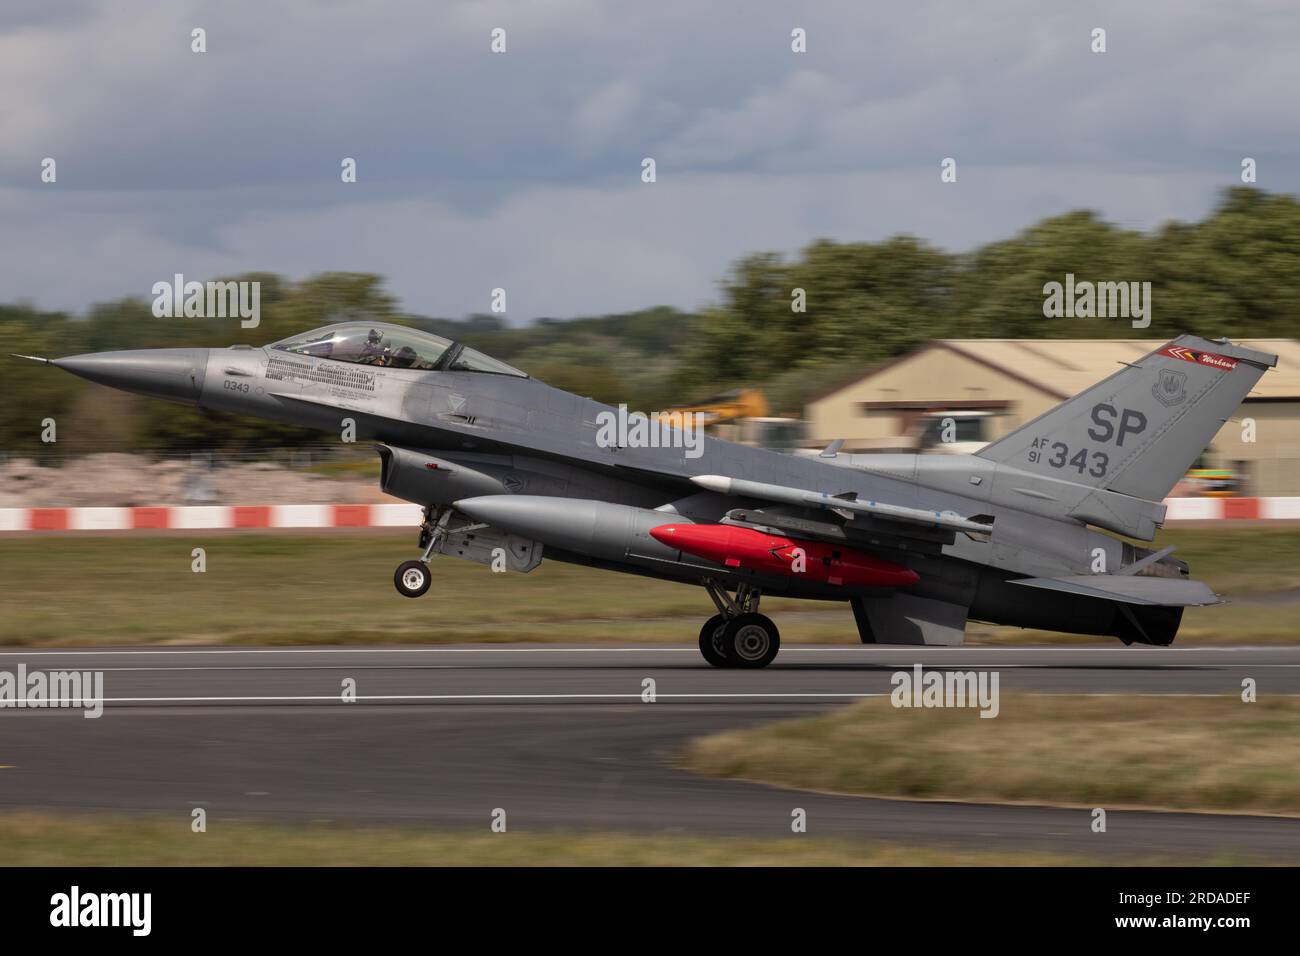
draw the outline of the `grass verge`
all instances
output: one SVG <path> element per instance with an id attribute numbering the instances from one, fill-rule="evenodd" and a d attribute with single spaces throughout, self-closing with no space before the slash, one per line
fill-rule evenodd
<path id="1" fill-rule="evenodd" d="M 1300 815 L 1300 700 L 1269 697 L 1248 705 L 1235 698 L 1152 698 L 1003 694 L 999 716 L 985 720 L 975 710 L 898 709 L 886 698 L 872 699 L 819 716 L 715 735 L 693 742 L 682 758 L 685 767 L 701 773 L 819 791 L 882 796 L 987 802 L 1055 804 L 1110 808 L 1154 808 Z"/>
<path id="2" fill-rule="evenodd" d="M 81 537 L 12 537 L 0 539 L 0 645 L 251 644 L 436 643 L 534 640 L 564 642 L 692 642 L 711 606 L 700 588 L 549 562 L 529 575 L 495 575 L 482 566 L 447 558 L 436 559 L 432 591 L 416 602 L 400 597 L 391 585 L 394 566 L 414 552 L 413 536 L 381 533 L 300 535 L 267 533 Z M 1168 532 L 1161 540 L 1173 544 L 1216 589 L 1243 599 L 1238 605 L 1188 610 L 1179 642 L 1296 643 L 1295 604 L 1252 602 L 1251 594 L 1300 586 L 1300 530 L 1254 529 Z M 763 609 L 779 621 L 784 641 L 857 644 L 851 612 L 845 604 L 766 598 Z M 1116 643 L 1113 638 L 1089 638 L 972 624 L 968 636 L 973 642 Z M 206 550 L 206 573 L 191 571 L 193 548 Z"/>
<path id="3" fill-rule="evenodd" d="M 210 820 L 207 833 L 191 833 L 188 816 L 178 819 L 68 816 L 27 813 L 0 813 L 0 840 L 7 866 L 347 866 L 351 865 L 436 866 L 1036 866 L 1091 864 L 1094 860 L 1057 854 L 943 850 L 841 839 L 827 840 L 801 836 L 778 839 L 633 835 L 614 833 L 473 833 L 314 824 L 297 826 Z M 1133 864 L 1150 864 L 1159 860 L 1138 859 Z"/>

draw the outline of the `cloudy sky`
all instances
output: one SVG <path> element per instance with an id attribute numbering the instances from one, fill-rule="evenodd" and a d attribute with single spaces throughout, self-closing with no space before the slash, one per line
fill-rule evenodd
<path id="1" fill-rule="evenodd" d="M 1295 91 L 1300 88 L 1300 6 L 1292 0 L 1240 0 L 1232 3 L 871 0 L 656 0 L 652 3 L 580 0 L 5 0 L 0 5 L 0 299 L 82 311 L 90 302 L 148 293 L 153 283 L 181 271 L 191 280 L 261 268 L 298 278 L 332 269 L 379 271 L 408 310 L 447 317 L 488 311 L 493 287 L 507 289 L 510 320 L 603 313 L 666 304 L 692 309 L 715 299 L 730 262 L 757 249 L 793 252 L 816 237 L 867 241 L 906 231 L 955 251 L 1010 235 L 1041 217 L 1084 206 L 1132 228 L 1203 216 L 1222 187 L 1238 183 L 1242 157 L 1256 158 L 1261 188 L 1292 193 L 1300 188 Z M 957 159 L 957 183 L 940 183 L 942 158 Z M 342 158 L 356 158 L 358 183 L 340 182 Z M 44 157 L 57 160 L 57 183 L 39 181 Z M 206 29 L 207 53 L 190 52 L 193 28 Z M 491 30 L 506 30 L 507 53 L 491 53 Z M 640 181 L 644 157 L 657 161 L 657 183 Z M 807 30 L 807 53 L 790 51 L 795 27 Z M 1090 51 L 1095 27 L 1106 29 L 1106 54 Z"/>

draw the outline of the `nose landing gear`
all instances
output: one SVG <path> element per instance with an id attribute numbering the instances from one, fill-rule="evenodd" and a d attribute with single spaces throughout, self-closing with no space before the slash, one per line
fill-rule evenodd
<path id="1" fill-rule="evenodd" d="M 409 598 L 418 598 L 429 590 L 431 583 L 431 575 L 427 564 L 445 531 L 452 513 L 450 508 L 436 509 L 432 507 L 426 507 L 418 538 L 419 545 L 423 550 L 421 557 L 417 560 L 409 560 L 398 566 L 394 575 L 394 583 L 399 594 Z"/>
<path id="2" fill-rule="evenodd" d="M 771 663 L 778 654 L 780 646 L 779 630 L 771 619 L 757 611 L 761 595 L 758 589 L 748 585 L 739 586 L 734 599 L 719 582 L 711 578 L 705 580 L 704 585 L 719 613 L 708 619 L 700 630 L 699 647 L 702 655 L 709 664 L 716 667 L 762 668 Z"/>
<path id="3" fill-rule="evenodd" d="M 399 565 L 394 576 L 394 583 L 399 593 L 406 597 L 413 598 L 419 597 L 428 591 L 431 583 L 431 575 L 428 567 L 422 560 L 409 560 Z"/>

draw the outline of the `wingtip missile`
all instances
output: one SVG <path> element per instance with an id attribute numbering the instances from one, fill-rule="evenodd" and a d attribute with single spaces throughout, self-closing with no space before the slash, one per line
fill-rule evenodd
<path id="1" fill-rule="evenodd" d="M 711 475 L 694 476 L 690 479 L 694 484 L 707 490 L 723 494 L 731 494 L 734 479 L 725 476 Z"/>
<path id="2" fill-rule="evenodd" d="M 985 538 L 993 534 L 992 517 L 981 515 L 971 519 L 950 511 L 937 511 L 864 500 L 855 492 L 828 493 L 724 476 L 704 475 L 691 478 L 693 483 L 710 491 L 804 507 L 820 508 L 835 511 L 847 520 L 857 514 L 954 531 Z"/>

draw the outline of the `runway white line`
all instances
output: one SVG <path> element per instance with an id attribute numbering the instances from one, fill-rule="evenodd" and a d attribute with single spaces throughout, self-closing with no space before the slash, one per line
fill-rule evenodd
<path id="1" fill-rule="evenodd" d="M 306 654 L 462 653 L 689 653 L 698 654 L 698 648 L 684 647 L 653 648 L 542 647 L 534 648 L 294 648 L 192 649 L 173 648 L 161 649 L 97 650 L 93 649 L 71 650 L 44 650 L 34 647 L 28 651 L 0 651 L 0 657 L 29 656 L 203 655 Z"/>
<path id="2" fill-rule="evenodd" d="M 472 671 L 485 673 L 508 670 L 504 667 L 450 663 L 425 663 L 406 665 L 400 663 L 365 665 L 348 667 L 339 662 L 302 665 L 227 665 L 116 667 L 91 666 L 91 669 L 108 674 L 234 674 L 241 671 L 256 674 L 295 674 L 301 672 L 344 670 L 351 672 L 379 672 L 413 674 L 417 671 Z M 1240 669 L 1267 670 L 1300 667 L 1300 663 L 1241 662 L 1227 661 L 1219 663 L 1181 663 L 1169 666 L 1183 671 Z M 1037 663 L 1012 662 L 989 665 L 988 670 L 1045 670 L 1068 671 L 1077 666 L 1096 666 L 1092 665 L 1064 665 L 1045 661 Z M 957 670 L 974 666 L 971 662 L 951 661 L 909 661 L 909 665 L 924 663 L 932 670 Z M 864 665 L 903 667 L 905 662 L 867 661 Z M 775 666 L 767 674 L 804 675 L 804 671 L 788 671 Z M 659 674 L 654 665 L 647 665 L 640 670 Z M 710 672 L 701 662 L 697 672 Z M 844 670 L 841 674 L 853 674 L 858 671 Z M 668 671 L 675 676 L 682 671 Z M 1120 665 L 1113 670 L 1123 670 Z"/>
<path id="3" fill-rule="evenodd" d="M 171 697 L 125 698 L 104 698 L 102 704 L 125 703 L 250 703 L 273 702 L 330 702 L 344 705 L 369 701 L 422 700 L 436 701 L 577 700 L 643 700 L 640 693 L 561 693 L 557 694 L 511 694 L 371 695 L 359 696 L 352 701 L 344 701 L 337 695 Z M 862 699 L 891 697 L 892 693 L 804 692 L 703 693 L 656 693 L 656 700 L 671 699 L 744 699 L 774 701 L 792 699 Z M 1049 697 L 1066 697 L 1237 698 L 1237 693 L 1149 692 L 1067 692 L 1025 692 L 1026 696 Z M 55 701 L 27 698 L 22 707 L 16 702 L 5 705 L 4 710 L 29 710 L 33 711 L 67 709 L 84 706 L 81 701 L 66 699 Z M 1300 694 L 1271 694 L 1270 697 L 1296 697 Z"/>
<path id="4" fill-rule="evenodd" d="M 100 666 L 93 669 L 105 673 L 204 673 L 213 674 L 233 672 L 261 672 L 265 673 L 321 671 L 344 668 L 342 664 L 322 664 L 301 665 L 223 665 L 173 666 Z M 418 671 L 447 670 L 463 670 L 474 669 L 464 665 L 448 664 L 419 664 Z M 389 671 L 411 669 L 414 665 L 362 665 L 348 669 L 353 671 L 362 670 L 382 670 Z"/>
<path id="5" fill-rule="evenodd" d="M 626 699 L 642 701 L 641 693 L 611 693 L 605 694 L 583 693 L 559 694 L 520 694 L 372 695 L 358 696 L 352 701 L 343 701 L 339 695 L 176 697 L 124 698 L 104 698 L 101 703 L 187 703 L 328 701 L 342 704 L 384 700 L 539 700 Z M 756 699 L 824 698 L 865 698 L 888 697 L 890 693 L 812 692 L 798 692 L 734 693 L 721 692 L 717 693 L 656 693 L 656 699 L 729 698 Z M 9 703 L 5 709 L 43 710 L 74 706 L 71 702 L 65 700 L 53 701 L 27 698 L 27 704 Z M 82 706 L 78 700 L 75 706 Z"/>
<path id="6" fill-rule="evenodd" d="M 336 648 L 201 648 L 48 650 L 39 648 L 20 650 L 0 651 L 0 657 L 22 657 L 171 655 L 397 654 L 543 654 L 548 653 L 591 654 L 665 653 L 698 655 L 698 649 L 692 646 L 654 647 L 549 647 L 488 647 Z M 1295 652 L 1295 645 L 1175 647 L 1160 648 L 1058 647 L 1008 647 L 969 645 L 958 648 L 907 646 L 787 646 L 782 649 L 783 654 L 817 653 L 884 654 L 903 656 L 920 653 L 938 654 L 948 652 L 959 657 L 975 653 L 1039 653 L 1047 655 L 1083 651 L 1132 655 L 1144 654 L 1169 655 L 1182 653 L 1264 651 Z"/>
<path id="7" fill-rule="evenodd" d="M 311 665 L 248 665 L 236 666 L 218 665 L 196 666 L 106 666 L 93 668 L 104 673 L 217 673 L 240 672 L 266 673 L 322 671 L 343 668 L 342 664 L 322 664 Z M 1171 665 L 1183 670 L 1201 669 L 1216 670 L 1231 668 L 1300 668 L 1300 663 L 1248 662 L 1223 662 L 1219 663 L 1191 663 Z M 462 665 L 456 664 L 384 665 L 361 666 L 361 670 L 401 671 L 418 669 L 422 671 L 449 670 L 465 671 L 502 669 L 469 664 Z M 1084 662 L 1074 664 L 1013 662 L 1007 663 L 998 662 L 995 669 L 1034 669 L 1067 670 L 1081 667 L 1091 668 L 1097 665 Z M 925 663 L 933 669 L 957 668 L 965 665 L 958 661 L 946 662 L 933 661 L 912 663 Z M 891 666 L 903 666 L 903 662 L 865 661 L 864 665 L 887 663 Z M 768 673 L 788 673 L 780 667 L 775 666 Z M 706 669 L 702 664 L 698 670 L 705 673 Z"/>

